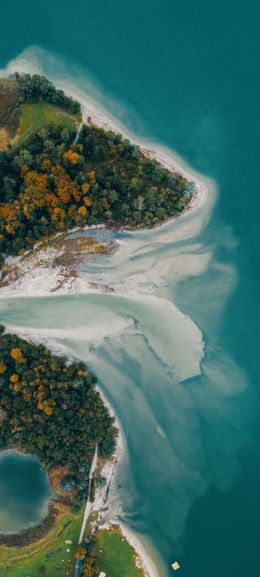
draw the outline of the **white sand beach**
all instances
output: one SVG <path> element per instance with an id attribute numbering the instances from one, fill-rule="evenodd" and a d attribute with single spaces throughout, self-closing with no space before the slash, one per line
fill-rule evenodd
<path id="1" fill-rule="evenodd" d="M 47 249 L 38 259 L 39 264 L 34 260 L 33 266 L 19 257 L 15 259 L 15 263 L 20 269 L 20 274 L 18 279 L 6 286 L 0 288 L 0 298 L 10 298 L 34 296 L 49 296 L 57 294 L 101 293 L 111 290 L 119 295 L 122 291 L 122 287 L 110 287 L 106 285 L 100 285 L 77 278 L 69 277 L 63 267 L 59 266 L 54 267 L 50 265 L 59 254 L 52 249 Z M 88 95 L 84 95 L 70 86 L 60 83 L 56 84 L 64 90 L 67 94 L 80 101 L 84 122 L 88 122 L 90 116 L 93 123 L 102 128 L 120 133 L 126 138 L 139 145 L 146 155 L 156 160 L 169 170 L 173 172 L 178 172 L 194 183 L 194 193 L 188 206 L 176 219 L 181 220 L 191 211 L 197 212 L 204 206 L 212 201 L 208 196 L 209 181 L 196 173 L 189 167 L 174 153 L 168 149 L 152 143 L 140 141 L 115 119 L 111 116 L 96 103 L 91 100 Z M 159 224 L 157 228 L 163 229 L 171 219 L 167 219 L 164 223 Z M 95 228 L 102 228 L 102 224 L 95 227 L 85 227 L 84 231 Z M 10 258 L 6 261 L 13 265 L 14 259 Z M 118 242 L 119 248 L 123 248 Z"/>
<path id="2" fill-rule="evenodd" d="M 175 235 L 180 238 L 192 238 L 205 223 L 209 216 L 214 200 L 214 194 L 208 195 L 209 181 L 193 171 L 176 155 L 167 149 L 148 142 L 141 142 L 116 120 L 89 98 L 68 85 L 58 82 L 57 85 L 70 95 L 81 102 L 83 119 L 86 123 L 91 116 L 92 122 L 106 130 L 116 131 L 140 146 L 146 155 L 155 159 L 169 170 L 180 173 L 195 184 L 195 192 L 187 209 L 178 218 L 174 219 L 178 225 L 175 231 L 169 230 L 169 221 L 158 226 L 154 231 L 155 236 L 159 233 L 161 242 L 166 244 L 173 241 Z M 44 265 L 29 267 L 22 271 L 20 278 L 10 285 L 0 288 L 0 298 L 33 297 L 73 294 L 102 293 L 110 289 L 117 295 L 131 296 L 140 299 L 140 292 L 147 296 L 149 302 L 154 307 L 152 292 L 154 291 L 152 276 L 143 272 L 136 274 L 136 269 L 132 277 L 118 279 L 117 274 L 107 274 L 108 282 L 101 277 L 95 277 L 95 283 L 91 282 L 91 275 L 64 281 L 64 276 L 62 267 L 53 268 L 50 264 L 55 257 L 51 249 L 44 255 Z M 97 511 L 99 525 L 103 522 L 119 523 L 117 519 L 112 516 L 108 519 L 103 510 L 108 488 L 113 486 L 115 474 L 115 466 L 126 450 L 121 425 L 116 421 L 119 433 L 116 451 L 111 461 L 106 463 L 101 471 L 107 480 L 105 487 L 97 491 L 95 500 L 91 508 L 91 512 Z M 195 350 L 193 374 L 197 374 L 203 353 L 203 344 L 200 332 L 195 325 L 171 304 L 172 313 L 171 329 L 176 321 L 183 330 L 183 337 L 185 341 L 187 331 L 196 344 Z M 147 549 L 138 536 L 122 523 L 120 524 L 122 532 L 135 549 L 140 560 L 140 564 L 148 577 L 158 577 L 158 572 L 155 565 L 147 553 Z M 133 254 L 137 254 L 139 250 L 146 251 L 145 231 L 133 232 L 132 246 Z M 199 274 L 207 265 L 209 257 L 199 255 L 192 258 L 192 274 Z M 182 274 L 191 263 L 189 256 L 184 254 L 178 255 L 176 251 L 175 263 L 177 274 Z M 129 243 L 125 240 L 120 240 L 116 258 L 124 269 L 124 259 L 129 258 Z M 49 335 L 44 335 L 44 329 L 41 334 L 28 330 L 28 335 L 33 340 L 44 340 L 49 343 Z M 26 335 L 27 331 L 16 328 L 16 332 L 22 336 Z M 165 309 L 163 299 L 157 299 L 158 306 Z M 113 410 L 102 394 L 105 403 L 108 407 L 111 414 L 114 415 Z M 10 264 L 19 264 L 19 256 L 14 262 L 10 258 Z M 143 234 L 141 249 L 138 242 Z M 180 378 L 186 378 L 186 374 L 180 374 Z M 154 348 L 158 347 L 158 343 L 153 343 Z M 170 314 L 168 306 L 166 316 Z M 104 336 L 101 330 L 99 338 Z M 193 214 L 195 219 L 190 219 Z M 175 259 L 171 257 L 172 263 Z"/>

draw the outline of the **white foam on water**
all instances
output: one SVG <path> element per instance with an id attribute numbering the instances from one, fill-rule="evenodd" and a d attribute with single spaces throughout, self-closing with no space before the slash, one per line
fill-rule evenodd
<path id="1" fill-rule="evenodd" d="M 165 165 L 178 168 L 194 181 L 201 193 L 191 211 L 152 230 L 128 231 L 118 237 L 119 249 L 113 256 L 94 259 L 81 274 L 73 295 L 55 297 L 46 292 L 46 298 L 12 299 L 5 293 L 0 301 L 1 320 L 11 330 L 38 341 L 45 341 L 57 350 L 87 361 L 97 374 L 103 391 L 115 410 L 124 429 L 128 453 L 120 462 L 111 495 L 111 507 L 113 515 L 141 534 L 144 540 L 151 539 L 155 548 L 157 536 L 161 554 L 183 534 L 188 515 L 194 503 L 213 486 L 226 491 L 238 473 L 238 452 L 247 442 L 248 403 L 246 394 L 248 383 L 245 375 L 223 349 L 218 341 L 218 326 L 228 297 L 237 282 L 236 272 L 230 264 L 221 262 L 215 252 L 223 243 L 230 251 L 236 245 L 232 233 L 222 222 L 217 232 L 208 238 L 204 232 L 210 220 L 216 198 L 216 190 L 213 182 L 195 173 L 172 152 L 155 144 L 142 142 L 147 148 L 156 148 L 157 156 Z M 96 90 L 77 67 L 67 68 L 54 56 L 36 47 L 28 49 L 5 68 L 5 75 L 17 71 L 44 73 L 72 94 L 78 95 L 83 102 L 85 114 L 89 112 L 99 124 L 116 129 L 131 137 L 131 131 L 121 126 L 121 118 L 128 119 L 125 107 L 105 98 L 100 89 Z M 107 285 L 113 289 L 113 294 L 100 294 L 100 287 Z M 164 574 L 163 562 L 157 560 L 158 574 Z M 22 292 L 14 291 L 13 297 L 26 294 L 26 284 Z M 96 288 L 90 288 L 90 282 L 96 282 Z M 109 108 L 109 112 L 102 110 L 102 104 Z M 132 140 L 141 144 L 135 135 Z M 189 281 L 189 292 L 185 287 Z M 85 87 L 89 88 L 86 98 Z"/>

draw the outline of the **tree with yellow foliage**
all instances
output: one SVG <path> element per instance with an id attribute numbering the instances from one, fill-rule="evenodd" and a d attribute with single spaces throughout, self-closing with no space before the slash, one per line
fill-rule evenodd
<path id="1" fill-rule="evenodd" d="M 79 546 L 75 551 L 74 553 L 74 557 L 79 560 L 83 560 L 85 557 L 86 553 L 86 549 L 83 547 Z"/>
<path id="2" fill-rule="evenodd" d="M 7 366 L 5 362 L 2 360 L 0 360 L 0 374 L 6 373 L 4 372 L 7 370 Z"/>
<path id="3" fill-rule="evenodd" d="M 84 197 L 83 201 L 87 207 L 92 206 L 93 202 L 91 198 L 87 196 L 85 197 Z"/>
<path id="4" fill-rule="evenodd" d="M 83 577 L 93 577 L 95 571 L 93 567 L 87 563 L 84 564 L 83 573 Z"/>
<path id="5" fill-rule="evenodd" d="M 5 229 L 8 234 L 15 234 L 16 229 L 18 226 L 18 217 L 19 205 L 17 201 L 10 203 L 3 203 L 0 207 L 0 221 L 2 221 L 5 226 Z"/>
<path id="6" fill-rule="evenodd" d="M 80 156 L 78 153 L 74 152 L 70 149 L 64 153 L 63 158 L 67 160 L 74 166 L 77 164 Z"/>
<path id="7" fill-rule="evenodd" d="M 93 170 L 89 171 L 87 173 L 89 180 L 90 185 L 92 188 L 96 182 L 96 172 Z"/>
<path id="8" fill-rule="evenodd" d="M 36 208 L 41 208 L 45 206 L 45 194 L 49 191 L 48 180 L 48 173 L 39 173 L 34 170 L 25 173 L 23 177 L 25 186 L 23 191 L 19 195 L 22 205 L 27 204 L 32 204 Z"/>
<path id="9" fill-rule="evenodd" d="M 22 351 L 20 347 L 15 347 L 11 349 L 10 352 L 11 357 L 16 361 L 20 363 L 24 363 L 25 361 L 25 359 L 23 355 Z"/>
<path id="10" fill-rule="evenodd" d="M 85 182 L 83 183 L 81 188 L 83 193 L 86 194 L 88 191 L 90 187 L 90 184 Z"/>
<path id="11" fill-rule="evenodd" d="M 10 380 L 13 384 L 18 382 L 19 380 L 19 375 L 15 373 L 10 376 Z"/>

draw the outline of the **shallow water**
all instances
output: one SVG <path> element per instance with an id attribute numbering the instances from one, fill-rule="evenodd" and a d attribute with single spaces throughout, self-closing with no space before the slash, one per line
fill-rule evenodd
<path id="1" fill-rule="evenodd" d="M 0 533 L 15 533 L 36 524 L 47 515 L 48 506 L 52 493 L 46 472 L 41 471 L 38 459 L 32 456 L 19 453 L 13 450 L 9 450 L 1 453 L 0 458 Z"/>
<path id="2" fill-rule="evenodd" d="M 46 1 L 39 16 L 39 7 L 29 0 L 26 4 L 5 5 L 0 8 L 3 29 L 0 37 L 1 67 L 20 54 L 18 62 L 44 70 L 51 76 L 75 84 L 83 91 L 87 89 L 122 122 L 141 138 L 150 138 L 176 150 L 196 168 L 215 180 L 218 191 L 218 203 L 157 230 L 119 235 L 121 250 L 110 259 L 97 259 L 83 272 L 114 284 L 119 295 L 87 295 L 0 302 L 1 319 L 26 334 L 27 330 L 37 338 L 45 338 L 54 345 L 88 361 L 97 373 L 104 391 L 116 410 L 126 437 L 128 453 L 118 472 L 119 489 L 113 495 L 113 510 L 131 527 L 140 532 L 160 555 L 159 573 L 176 557 L 181 563 L 183 575 L 189 577 L 217 577 L 221 568 L 221 577 L 258 577 L 260 569 L 258 546 L 260 510 L 258 355 L 259 327 L 257 314 L 259 181 L 258 176 L 259 151 L 256 137 L 259 126 L 259 53 L 257 46 L 259 4 L 251 0 L 246 4 L 229 0 L 224 3 L 155 1 L 110 2 L 102 3 L 92 0 L 79 0 L 75 10 L 70 0 Z M 31 48 L 21 56 L 21 51 L 34 44 L 40 45 L 41 49 Z"/>
<path id="3" fill-rule="evenodd" d="M 55 350 L 86 360 L 98 376 L 103 391 L 114 408 L 123 428 L 127 446 L 127 455 L 118 468 L 117 482 L 112 495 L 112 512 L 141 535 L 157 544 L 161 557 L 159 574 L 163 576 L 165 561 L 170 562 L 172 555 L 183 561 L 183 547 L 181 541 L 190 511 L 195 502 L 212 487 L 225 492 L 231 487 L 239 471 L 238 452 L 249 443 L 248 428 L 252 418 L 253 401 L 246 376 L 223 347 L 219 338 L 219 318 L 225 302 L 235 282 L 235 273 L 231 266 L 223 263 L 216 257 L 216 246 L 220 245 L 219 236 L 212 233 L 210 243 L 206 226 L 212 207 L 213 189 L 209 189 L 208 197 L 201 207 L 154 230 L 114 234 L 115 239 L 120 243 L 118 251 L 111 257 L 98 256 L 81 270 L 82 282 L 93 278 L 97 283 L 110 284 L 118 294 L 88 294 L 0 300 L 1 321 L 22 335 L 51 344 Z M 229 231 L 222 225 L 222 243 L 232 248 L 234 243 Z M 195 302 L 196 324 L 192 312 L 184 314 L 186 303 Z M 184 280 L 188 277 L 187 283 L 196 282 L 193 302 Z M 205 294 L 210 295 L 210 301 L 205 308 Z M 201 306 L 197 303 L 196 294 L 201 298 Z"/>

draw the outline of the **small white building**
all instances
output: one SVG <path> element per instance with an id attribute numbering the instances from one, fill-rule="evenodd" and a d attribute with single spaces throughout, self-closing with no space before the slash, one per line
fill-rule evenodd
<path id="1" fill-rule="evenodd" d="M 171 565 L 174 571 L 178 570 L 179 568 L 180 570 L 180 566 L 178 562 L 176 561 Z"/>
<path id="2" fill-rule="evenodd" d="M 65 544 L 71 545 L 72 544 L 72 540 L 65 540 Z"/>
<path id="3" fill-rule="evenodd" d="M 106 577 L 106 573 L 102 571 L 101 571 L 99 575 L 99 577 Z"/>

